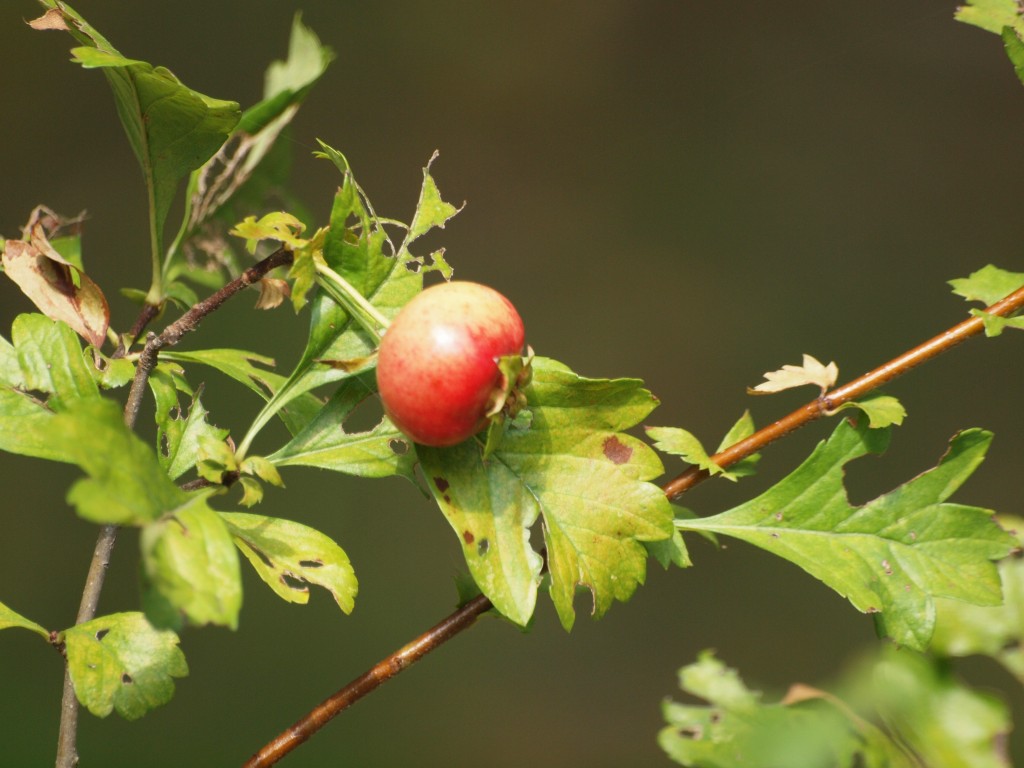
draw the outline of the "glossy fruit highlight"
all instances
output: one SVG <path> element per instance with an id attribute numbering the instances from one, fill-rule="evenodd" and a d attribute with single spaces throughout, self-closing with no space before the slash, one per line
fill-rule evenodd
<path id="1" fill-rule="evenodd" d="M 501 387 L 502 377 L 497 364 L 498 357 L 522 354 L 525 333 L 522 320 L 510 301 L 493 289 L 473 282 L 453 281 L 431 287 L 421 292 L 399 312 L 384 335 L 380 345 L 377 368 L 378 389 L 388 416 L 401 431 L 417 443 L 432 446 L 454 445 L 477 433 L 486 425 L 488 411 Z"/>

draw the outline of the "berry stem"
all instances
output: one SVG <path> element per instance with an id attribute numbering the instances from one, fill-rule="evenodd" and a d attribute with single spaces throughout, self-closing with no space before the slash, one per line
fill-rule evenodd
<path id="1" fill-rule="evenodd" d="M 378 343 L 391 322 L 359 292 L 355 287 L 339 274 L 324 263 L 318 260 L 316 264 L 319 285 L 341 306 L 348 311 L 359 324 L 372 335 Z"/>

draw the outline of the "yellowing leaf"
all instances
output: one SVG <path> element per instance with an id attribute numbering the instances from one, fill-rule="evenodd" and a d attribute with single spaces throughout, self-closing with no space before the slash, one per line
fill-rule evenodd
<path id="1" fill-rule="evenodd" d="M 838 369 L 834 361 L 825 366 L 811 355 L 804 354 L 802 364 L 798 366 L 794 365 L 784 365 L 780 370 L 764 373 L 766 381 L 748 390 L 749 394 L 769 394 L 804 385 L 814 385 L 819 387 L 823 393 L 834 385 L 838 377 Z"/>
<path id="2" fill-rule="evenodd" d="M 105 718 L 114 709 L 124 718 L 133 720 L 171 699 L 175 688 L 173 678 L 187 676 L 188 668 L 184 656 L 178 646 L 179 639 L 173 631 L 155 629 L 141 613 L 129 612 L 103 616 L 70 628 L 63 633 L 69 670 L 77 698 L 94 715 Z"/>
<path id="3" fill-rule="evenodd" d="M 533 614 L 542 561 L 530 542 L 530 528 L 542 516 L 551 596 L 563 626 L 569 630 L 575 621 L 574 597 L 580 585 L 591 592 L 594 616 L 601 616 L 615 600 L 626 601 L 644 580 L 647 554 L 644 543 L 671 538 L 672 509 L 660 488 L 649 481 L 664 472 L 659 458 L 646 444 L 623 432 L 643 420 L 658 402 L 636 379 L 603 380 L 582 378 L 556 361 L 537 357 L 533 364 L 534 379 L 525 392 L 533 418 L 528 429 L 510 428 L 493 454 L 484 461 L 481 441 L 472 439 L 450 448 L 415 447 L 438 504 L 459 538 L 468 566 L 480 589 L 504 616 L 525 625 Z"/>
<path id="4" fill-rule="evenodd" d="M 285 601 L 304 604 L 309 600 L 308 584 L 322 586 L 330 592 L 343 612 L 347 614 L 353 610 L 357 587 L 357 581 L 347 555 L 337 544 L 323 533 L 295 522 L 267 516 L 241 513 L 220 513 L 236 544 L 253 566 L 262 579 Z"/>

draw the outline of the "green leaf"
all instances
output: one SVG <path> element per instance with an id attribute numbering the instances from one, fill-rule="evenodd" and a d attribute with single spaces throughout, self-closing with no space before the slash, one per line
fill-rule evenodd
<path id="1" fill-rule="evenodd" d="M 950 280 L 949 284 L 953 287 L 953 293 L 964 298 L 969 301 L 978 301 L 987 306 L 994 304 L 1024 285 L 1024 273 L 1016 273 L 1003 270 L 992 265 L 987 265 L 965 278 Z"/>
<path id="2" fill-rule="evenodd" d="M 175 417 L 168 413 L 166 418 L 158 424 L 158 456 L 161 464 L 170 479 L 175 480 L 199 462 L 200 446 L 207 439 L 222 440 L 228 436 L 228 430 L 218 428 L 207 422 L 208 413 L 197 394 L 186 414 Z"/>
<path id="3" fill-rule="evenodd" d="M 373 390 L 364 376 L 345 380 L 328 403 L 306 427 L 288 443 L 268 458 L 277 466 L 312 466 L 364 477 L 382 477 L 397 475 L 413 480 L 416 457 L 407 438 L 385 418 L 368 432 L 346 432 L 344 422 L 351 413 Z"/>
<path id="4" fill-rule="evenodd" d="M 972 316 L 982 318 L 986 337 L 995 337 L 1001 334 L 1005 328 L 1024 329 L 1024 317 L 1020 316 L 1010 317 L 1005 317 L 998 315 L 994 315 L 978 309 L 973 309 L 969 311 Z"/>
<path id="5" fill-rule="evenodd" d="M 704 651 L 697 662 L 679 670 L 680 688 L 689 694 L 709 701 L 707 706 L 666 701 L 662 710 L 668 725 L 659 733 L 658 742 L 674 762 L 695 768 L 818 768 L 825 766 L 840 768 L 917 768 L 922 765 L 949 768 L 1005 768 L 1009 763 L 1005 750 L 1009 721 L 1005 706 L 986 695 L 973 692 L 950 675 L 948 668 L 911 651 L 888 648 L 851 668 L 840 686 L 841 696 L 802 684 L 794 684 L 779 703 L 764 703 L 760 693 L 749 690 L 735 672 Z"/>
<path id="6" fill-rule="evenodd" d="M 1018 5 L 1014 0 L 967 0 L 967 4 L 958 8 L 955 13 L 955 19 L 976 26 L 999 35 L 1005 27 L 1012 27 L 1024 33 L 1024 21 L 1021 17 Z"/>
<path id="7" fill-rule="evenodd" d="M 271 401 L 286 383 L 285 377 L 257 366 L 272 366 L 276 363 L 272 358 L 238 349 L 211 349 L 186 352 L 180 351 L 161 352 L 161 359 L 181 363 L 195 363 L 209 366 L 243 384 L 266 400 Z M 292 398 L 280 411 L 280 418 L 292 434 L 298 433 L 320 410 L 323 404 L 317 397 L 306 393 Z"/>
<path id="8" fill-rule="evenodd" d="M 878 614 L 880 630 L 900 643 L 918 650 L 927 647 L 935 625 L 935 597 L 947 597 L 983 605 L 997 605 L 1001 599 L 998 574 L 991 560 L 1004 557 L 1014 545 L 1013 539 L 997 526 L 988 510 L 943 502 L 968 478 L 983 458 L 992 434 L 974 428 L 956 435 L 939 465 L 887 494 L 859 507 L 851 507 L 842 484 L 843 465 L 865 454 L 882 452 L 890 432 L 857 427 L 844 420 L 798 469 L 757 498 L 713 517 L 675 522 L 681 530 L 710 531 L 736 537 L 790 560 L 850 600 L 860 611 Z"/>
<path id="9" fill-rule="evenodd" d="M 726 471 L 711 459 L 698 439 L 691 433 L 681 428 L 669 427 L 645 427 L 645 432 L 654 442 L 654 447 L 665 453 L 678 456 L 688 463 L 695 465 L 713 475 L 721 474 L 724 478 L 735 481 L 738 476 Z"/>
<path id="10" fill-rule="evenodd" d="M 40 625 L 22 616 L 14 611 L 4 604 L 0 602 L 0 630 L 11 628 L 21 628 L 26 629 L 41 635 L 44 639 L 49 640 L 50 635 L 48 631 Z"/>
<path id="11" fill-rule="evenodd" d="M 287 97 L 285 104 L 293 105 L 301 101 L 315 82 L 321 77 L 334 57 L 334 53 L 329 47 L 323 46 L 314 32 L 302 23 L 300 12 L 294 16 L 290 35 L 288 56 L 286 60 L 273 62 L 268 68 L 266 73 L 264 97 L 265 101 Z M 244 124 L 245 131 L 252 133 L 255 127 L 266 119 Z M 247 117 L 252 120 L 253 109 L 246 111 Z"/>
<path id="12" fill-rule="evenodd" d="M 1002 605 L 980 606 L 953 600 L 941 599 L 936 601 L 937 614 L 936 627 L 931 646 L 932 652 L 945 656 L 987 655 L 997 660 L 1024 683 L 1024 652 L 1021 647 L 1024 637 L 1024 562 L 1017 552 L 1003 560 L 998 565 L 1004 598 Z M 1017 538 L 1018 545 L 1024 545 L 1024 519 L 1000 517 L 999 523 Z"/>
<path id="13" fill-rule="evenodd" d="M 188 497 L 174 485 L 162 469 L 155 453 L 124 425 L 117 403 L 104 399 L 78 400 L 71 409 L 57 414 L 40 425 L 41 437 L 61 445 L 61 459 L 76 464 L 90 476 L 76 481 L 68 492 L 67 501 L 76 507 L 80 517 L 98 523 L 124 525 L 140 525 L 156 519 L 166 512 L 176 508 Z"/>
<path id="14" fill-rule="evenodd" d="M 72 49 L 73 60 L 86 68 L 101 68 L 113 91 L 118 113 L 130 144 L 142 168 L 150 196 L 154 243 L 159 249 L 163 240 L 163 227 L 177 187 L 182 178 L 205 163 L 225 142 L 240 117 L 238 103 L 208 97 L 185 86 L 167 69 L 124 57 L 79 15 L 65 3 L 54 0 L 44 0 L 44 4 L 59 13 L 65 29 L 83 46 Z"/>
<path id="15" fill-rule="evenodd" d="M 180 274 L 193 279 L 204 274 L 191 269 L 189 261 L 183 258 L 187 241 L 202 232 L 205 226 L 215 218 L 234 221 L 260 208 L 273 191 L 281 198 L 281 183 L 285 180 L 290 160 L 290 149 L 280 140 L 311 88 L 326 70 L 334 55 L 330 48 L 323 46 L 313 32 L 301 22 L 301 17 L 298 13 L 293 20 L 287 61 L 274 61 L 267 70 L 263 99 L 243 113 L 230 139 L 217 154 L 192 174 L 189 180 L 186 213 L 164 272 L 170 279 Z"/>
<path id="16" fill-rule="evenodd" d="M 573 600 L 577 585 L 591 590 L 594 615 L 601 616 L 615 600 L 627 600 L 644 579 L 647 553 L 643 543 L 670 538 L 672 511 L 662 491 L 648 481 L 664 471 L 655 453 L 642 442 L 622 432 L 643 420 L 658 403 L 637 379 L 603 380 L 581 378 L 556 361 L 538 358 L 533 361 L 533 380 L 526 392 L 533 419 L 529 429 L 508 431 L 498 450 L 485 462 L 477 439 L 444 449 L 417 446 L 416 450 L 439 506 L 458 536 L 474 580 L 502 614 L 523 626 L 533 614 L 542 560 L 529 544 L 529 529 L 542 514 L 552 598 L 563 626 L 570 629 L 575 619 Z"/>
<path id="17" fill-rule="evenodd" d="M 735 670 L 727 667 L 706 650 L 697 662 L 679 670 L 679 685 L 684 692 L 709 701 L 709 706 L 688 705 L 667 701 L 663 705 L 663 714 L 668 724 L 659 734 L 658 743 L 673 761 L 684 766 L 704 768 L 767 768 L 772 765 L 789 768 L 819 768 L 823 766 L 852 766 L 859 744 L 847 721 L 837 708 L 819 703 L 815 706 L 788 706 L 784 703 L 762 704 L 760 693 L 748 689 Z M 910 762 L 885 763 L 890 768 L 912 768 Z"/>
<path id="18" fill-rule="evenodd" d="M 754 434 L 755 426 L 749 410 L 746 410 L 726 434 L 717 448 L 716 453 L 724 450 Z M 729 472 L 736 478 L 752 476 L 756 473 L 756 466 L 761 458 L 761 453 L 754 453 L 729 467 Z"/>
<path id="19" fill-rule="evenodd" d="M 0 449 L 6 452 L 57 461 L 71 462 L 72 458 L 63 439 L 55 439 L 49 428 L 49 422 L 54 414 L 44 404 L 30 396 L 4 384 L 0 389 L 0 423 L 4 424 L 0 432 Z"/>
<path id="20" fill-rule="evenodd" d="M 643 543 L 648 552 L 663 568 L 667 569 L 672 565 L 682 568 L 690 567 L 692 563 L 684 540 L 679 530 L 674 528 L 671 538 L 655 541 L 648 541 Z M 682 516 L 691 518 L 695 516 L 692 512 L 681 507 L 673 506 L 676 517 Z"/>
<path id="21" fill-rule="evenodd" d="M 0 385 L 25 389 L 26 384 L 21 369 L 16 348 L 5 338 L 0 335 Z"/>
<path id="22" fill-rule="evenodd" d="M 406 236 L 399 250 L 398 257 L 400 261 L 412 261 L 422 266 L 427 271 L 438 269 L 446 280 L 451 278 L 453 269 L 443 260 L 443 250 L 433 253 L 429 264 L 421 257 L 413 257 L 409 251 L 409 246 L 416 240 L 435 228 L 444 228 L 448 221 L 462 210 L 443 200 L 436 183 L 430 173 L 430 167 L 439 154 L 435 151 L 423 171 L 423 182 L 415 213 Z"/>
<path id="23" fill-rule="evenodd" d="M 78 701 L 95 716 L 106 717 L 113 710 L 128 720 L 138 719 L 148 711 L 169 701 L 175 692 L 173 678 L 187 676 L 188 668 L 184 656 L 178 646 L 179 639 L 173 631 L 154 629 L 142 613 L 128 612 L 103 616 L 73 627 L 63 633 L 70 674 Z"/>
<path id="24" fill-rule="evenodd" d="M 246 248 L 250 254 L 255 253 L 258 243 L 264 240 L 272 240 L 295 250 L 304 246 L 308 241 L 299 236 L 305 228 L 304 223 L 292 215 L 286 212 L 273 212 L 265 215 L 258 220 L 253 216 L 248 216 L 231 230 L 230 234 L 246 239 Z"/>
<path id="25" fill-rule="evenodd" d="M 48 400 L 47 405 L 55 410 L 65 409 L 78 399 L 98 397 L 99 391 L 93 376 L 85 359 L 78 339 L 74 331 L 63 322 L 52 320 L 40 314 L 24 314 L 16 317 L 12 326 L 12 341 L 17 352 L 23 383 L 26 389 L 52 395 Z"/>
<path id="26" fill-rule="evenodd" d="M 913 757 L 911 766 L 940 766 L 944 768 L 1005 768 L 1011 764 L 1005 750 L 1011 725 L 1006 705 L 991 695 L 971 690 L 954 677 L 949 665 L 918 654 L 888 647 L 873 661 L 851 670 L 848 678 L 850 691 L 843 694 L 856 710 L 883 724 L 894 742 Z M 879 768 L 888 768 L 889 762 L 877 762 Z"/>
<path id="27" fill-rule="evenodd" d="M 309 600 L 308 584 L 322 586 L 330 592 L 343 612 L 347 614 L 352 611 L 357 590 L 357 581 L 347 555 L 335 542 L 321 532 L 295 522 L 267 516 L 239 513 L 221 513 L 237 546 L 248 559 L 260 577 L 283 599 L 289 602 L 304 604 Z"/>
<path id="28" fill-rule="evenodd" d="M 159 623 L 175 626 L 172 616 L 183 616 L 194 625 L 215 624 L 236 629 L 242 600 L 242 590 L 238 559 L 229 530 L 219 515 L 208 507 L 205 497 L 195 497 L 160 520 L 144 527 L 141 536 L 144 575 L 153 592 L 149 597 L 147 614 Z"/>
<path id="29" fill-rule="evenodd" d="M 869 428 L 874 429 L 879 429 L 895 425 L 901 425 L 906 415 L 906 410 L 896 397 L 878 394 L 873 394 L 860 400 L 847 402 L 835 409 L 837 413 L 843 410 L 856 409 L 861 411 L 868 416 Z"/>
<path id="30" fill-rule="evenodd" d="M 1001 29 L 1001 35 L 1006 53 L 1012 64 L 1019 81 L 1024 82 L 1024 41 L 1021 40 L 1020 31 L 1008 26 Z M 1018 9 L 1018 23 L 1020 20 L 1020 13 Z"/>
<path id="31" fill-rule="evenodd" d="M 422 289 L 422 275 L 413 271 L 401 260 L 385 254 L 384 249 L 391 244 L 381 222 L 372 215 L 342 155 L 321 142 L 325 155 L 334 160 L 344 171 L 343 183 L 333 202 L 329 229 L 324 240 L 323 259 L 388 319 L 393 318 L 404 305 Z M 310 334 L 303 354 L 287 381 L 280 387 L 254 422 L 239 448 L 244 451 L 255 435 L 277 411 L 312 389 L 357 375 L 375 367 L 376 341 L 346 311 L 322 291 L 312 299 Z"/>

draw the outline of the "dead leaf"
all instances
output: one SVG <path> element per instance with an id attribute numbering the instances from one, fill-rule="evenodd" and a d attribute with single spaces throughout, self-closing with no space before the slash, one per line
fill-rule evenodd
<path id="1" fill-rule="evenodd" d="M 838 378 L 838 366 L 832 361 L 826 366 L 810 355 L 804 353 L 802 366 L 784 365 L 780 370 L 764 373 L 765 381 L 752 388 L 748 388 L 748 394 L 769 394 L 800 386 L 809 385 L 818 386 L 823 394 L 835 384 Z"/>
<path id="2" fill-rule="evenodd" d="M 30 27 L 37 30 L 58 30 L 65 31 L 69 30 L 62 11 L 55 8 L 49 10 L 40 17 L 27 22 Z"/>
<path id="3" fill-rule="evenodd" d="M 40 311 L 50 318 L 65 322 L 88 342 L 97 348 L 101 347 L 106 337 L 110 317 L 108 304 L 100 288 L 80 269 L 68 261 L 51 245 L 50 238 L 57 234 L 77 233 L 82 218 L 66 219 L 41 206 L 33 211 L 23 231 L 23 240 L 7 240 L 2 258 L 5 272 Z"/>
<path id="4" fill-rule="evenodd" d="M 256 309 L 272 309 L 278 307 L 291 293 L 289 284 L 285 280 L 277 278 L 263 278 L 259 281 L 260 295 L 255 306 Z"/>

